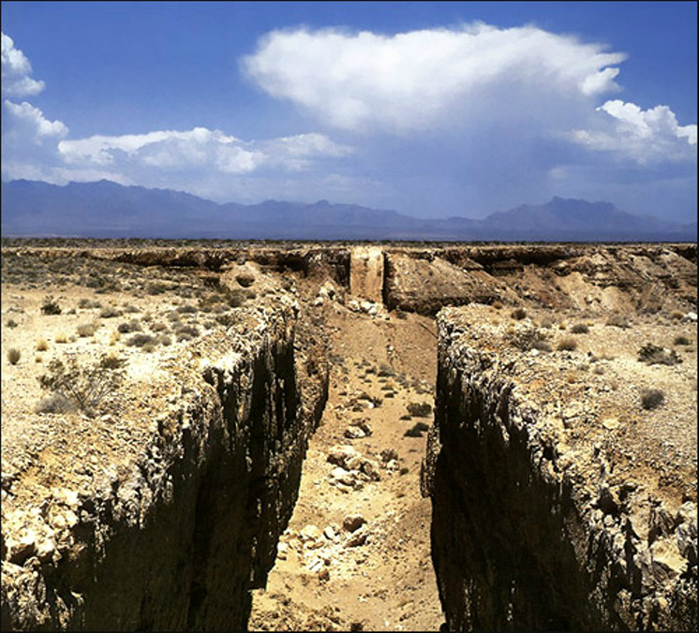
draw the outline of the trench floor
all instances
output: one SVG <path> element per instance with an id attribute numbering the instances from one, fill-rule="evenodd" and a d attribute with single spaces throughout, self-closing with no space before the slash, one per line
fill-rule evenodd
<path id="1" fill-rule="evenodd" d="M 434 321 L 411 313 L 400 319 L 395 313 L 381 313 L 377 316 L 351 312 L 338 303 L 321 306 L 331 338 L 331 367 L 329 399 L 320 426 L 312 436 L 303 469 L 299 497 L 290 524 L 280 540 L 277 559 L 265 589 L 255 590 L 249 630 L 438 630 L 443 621 L 430 553 L 431 503 L 420 495 L 419 473 L 426 440 L 425 426 L 432 424 L 432 412 L 425 414 L 426 405 L 432 407 L 436 367 L 436 337 Z M 357 460 L 345 462 L 346 475 L 328 460 L 343 445 L 345 453 L 356 453 Z M 365 437 L 348 438 L 352 427 L 370 431 Z M 345 518 L 361 516 L 348 529 Z M 379 479 L 366 474 L 375 470 Z M 423 405 L 423 411 L 416 411 L 415 405 Z"/>

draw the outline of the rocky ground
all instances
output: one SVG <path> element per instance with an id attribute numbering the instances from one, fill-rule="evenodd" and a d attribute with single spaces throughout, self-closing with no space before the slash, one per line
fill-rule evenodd
<path id="1" fill-rule="evenodd" d="M 302 313 L 298 346 L 311 374 L 328 346 L 330 371 L 328 402 L 304 461 L 298 500 L 291 520 L 279 543 L 276 562 L 264 589 L 254 590 L 251 630 L 438 630 L 444 621 L 430 551 L 431 499 L 421 497 L 420 471 L 434 414 L 437 356 L 436 312 L 443 306 L 472 303 L 452 318 L 467 333 L 468 345 L 514 363 L 512 372 L 534 404 L 544 402 L 546 425 L 552 425 L 553 455 L 588 455 L 581 447 L 602 447 L 612 482 L 643 481 L 647 494 L 662 500 L 675 514 L 686 502 L 696 505 L 697 411 L 696 251 L 661 246 L 510 246 L 396 249 L 387 258 L 386 285 L 372 301 L 350 294 L 349 249 L 342 247 L 304 251 L 246 246 L 245 252 L 188 249 L 101 251 L 91 260 L 77 247 L 38 256 L 19 249 L 2 253 L 2 509 L 21 502 L 42 512 L 41 491 L 48 486 L 87 495 L 97 475 L 123 467 L 149 440 L 153 420 L 181 397 L 172 378 L 182 364 L 198 367 L 209 349 L 200 343 L 231 328 L 253 327 L 279 301 L 297 301 Z M 72 409 L 40 384 L 40 376 L 51 374 L 52 361 L 75 358 L 83 367 L 106 359 L 123 364 L 124 382 L 90 412 Z M 158 393 L 143 403 L 144 393 Z"/>
<path id="2" fill-rule="evenodd" d="M 322 310 L 331 333 L 331 371 L 329 400 L 319 429 L 315 432 L 304 465 L 300 495 L 291 521 L 279 544 L 277 561 L 265 589 L 254 592 L 251 630 L 437 630 L 443 621 L 430 555 L 430 502 L 420 496 L 419 476 L 427 429 L 432 421 L 433 387 L 435 378 L 436 334 L 432 320 L 411 313 L 400 318 L 371 303 L 353 310 L 331 299 L 315 309 Z"/>

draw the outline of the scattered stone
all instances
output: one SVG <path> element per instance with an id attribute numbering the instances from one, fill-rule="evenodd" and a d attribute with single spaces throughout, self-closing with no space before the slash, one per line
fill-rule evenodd
<path id="1" fill-rule="evenodd" d="M 324 531 L 323 534 L 328 540 L 333 540 L 337 537 L 336 536 L 335 532 L 332 526 L 327 526 Z"/>
<path id="2" fill-rule="evenodd" d="M 602 425 L 605 429 L 609 430 L 613 430 L 619 427 L 620 423 L 618 419 L 616 418 L 608 418 L 604 420 L 603 419 Z"/>
<path id="3" fill-rule="evenodd" d="M 369 535 L 368 531 L 364 525 L 351 534 L 348 538 L 346 542 L 346 547 L 355 547 L 363 545 L 366 542 Z"/>
<path id="4" fill-rule="evenodd" d="M 354 532 L 367 522 L 364 517 L 358 514 L 346 516 L 343 521 L 343 526 L 346 530 L 350 532 Z"/>
<path id="5" fill-rule="evenodd" d="M 366 437 L 366 433 L 358 426 L 349 426 L 344 432 L 344 436 L 350 439 L 360 439 Z"/>
<path id="6" fill-rule="evenodd" d="M 315 525 L 309 524 L 302 529 L 299 534 L 301 540 L 305 542 L 313 540 L 313 541 L 318 540 L 321 536 L 321 531 Z"/>

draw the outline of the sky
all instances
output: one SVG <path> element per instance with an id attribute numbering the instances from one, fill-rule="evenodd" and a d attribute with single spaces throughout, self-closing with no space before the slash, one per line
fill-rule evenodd
<path id="1" fill-rule="evenodd" d="M 523 204 L 542 204 L 554 196 L 611 202 L 623 210 L 679 222 L 694 221 L 697 208 L 697 2 L 53 2 L 3 1 L 2 9 L 2 180 L 29 179 L 59 184 L 107 179 L 126 185 L 175 189 L 220 202 L 254 203 L 269 199 L 310 202 L 352 203 L 427 218 L 462 216 L 478 218 Z"/>

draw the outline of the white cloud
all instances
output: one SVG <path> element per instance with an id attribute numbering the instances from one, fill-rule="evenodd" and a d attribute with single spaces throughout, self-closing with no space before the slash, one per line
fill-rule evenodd
<path id="1" fill-rule="evenodd" d="M 697 124 L 680 126 L 674 113 L 668 106 L 660 105 L 645 111 L 635 104 L 618 100 L 609 100 L 595 110 L 599 113 L 594 128 L 574 130 L 572 139 L 592 150 L 609 152 L 619 157 L 633 160 L 640 164 L 645 164 L 667 160 L 684 160 L 696 156 L 697 134 Z"/>
<path id="2" fill-rule="evenodd" d="M 13 40 L 2 32 L 1 37 L 1 52 L 2 94 L 7 97 L 23 97 L 37 94 L 44 89 L 44 82 L 35 80 L 29 77 L 32 71 L 30 62 L 22 52 L 14 46 Z"/>
<path id="3" fill-rule="evenodd" d="M 532 26 L 504 29 L 478 23 L 458 29 L 439 29 L 416 31 L 389 36 L 365 32 L 351 34 L 330 29 L 317 30 L 274 31 L 261 41 L 255 53 L 243 59 L 243 66 L 249 76 L 272 96 L 291 100 L 330 125 L 349 130 L 383 129 L 393 131 L 405 131 L 471 124 L 470 118 L 519 109 L 535 113 L 541 104 L 554 99 L 587 99 L 619 88 L 614 80 L 618 73 L 616 65 L 627 57 L 622 53 L 609 53 L 599 44 L 584 44 L 571 37 L 552 34 Z"/>
<path id="4" fill-rule="evenodd" d="M 262 141 L 246 142 L 218 131 L 199 127 L 186 131 L 158 131 L 138 135 L 106 136 L 98 135 L 84 139 L 60 141 L 58 148 L 67 163 L 73 165 L 148 167 L 167 171 L 207 169 L 226 174 L 244 174 L 267 168 L 295 171 L 311 168 L 314 160 L 330 157 L 339 157 L 352 153 L 352 148 L 337 144 L 323 134 L 305 134 Z"/>

